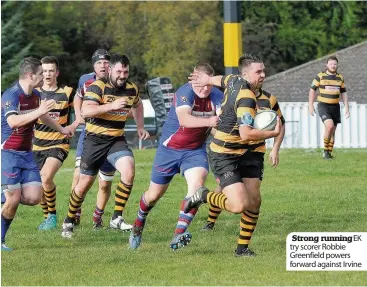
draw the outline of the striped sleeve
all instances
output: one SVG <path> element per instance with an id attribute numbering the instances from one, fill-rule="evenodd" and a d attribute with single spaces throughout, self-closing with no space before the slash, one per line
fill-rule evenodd
<path id="1" fill-rule="evenodd" d="M 341 74 L 340 76 L 342 80 L 342 82 L 340 91 L 341 95 L 342 93 L 346 93 L 346 89 L 345 85 L 344 78 Z"/>
<path id="2" fill-rule="evenodd" d="M 221 82 L 221 86 L 222 88 L 226 88 L 227 85 L 229 80 L 235 75 L 232 74 L 227 75 L 223 76 Z"/>
<path id="3" fill-rule="evenodd" d="M 253 127 L 253 124 L 256 111 L 256 98 L 254 94 L 251 90 L 247 89 L 243 89 L 245 90 L 240 90 L 240 91 L 237 96 L 236 101 L 235 110 L 236 108 L 237 122 L 238 126 L 249 126 Z"/>
<path id="4" fill-rule="evenodd" d="M 320 85 L 320 74 L 317 74 L 313 81 L 312 80 L 311 88 L 314 90 L 318 89 Z"/>
<path id="5" fill-rule="evenodd" d="M 133 85 L 135 90 L 136 90 L 136 96 L 133 103 L 133 106 L 136 107 L 139 105 L 140 99 L 140 92 L 137 86 L 135 84 Z"/>
<path id="6" fill-rule="evenodd" d="M 276 112 L 280 119 L 283 125 L 284 125 L 285 121 L 285 120 L 282 114 L 281 110 L 277 101 L 276 96 L 272 95 L 271 94 L 270 101 L 271 109 Z"/>
<path id="7" fill-rule="evenodd" d="M 84 96 L 84 101 L 92 101 L 102 104 L 102 98 L 104 87 L 104 82 L 98 80 L 94 82 L 88 87 L 86 92 Z"/>
<path id="8" fill-rule="evenodd" d="M 72 106 L 73 104 L 74 96 L 73 92 L 72 94 L 73 88 L 71 87 L 65 86 L 64 89 L 66 96 L 67 96 L 69 105 Z"/>

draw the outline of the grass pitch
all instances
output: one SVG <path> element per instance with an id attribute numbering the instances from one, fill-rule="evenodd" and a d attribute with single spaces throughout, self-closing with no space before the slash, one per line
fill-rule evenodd
<path id="1" fill-rule="evenodd" d="M 128 249 L 128 234 L 106 229 L 96 231 L 92 229 L 92 216 L 95 205 L 97 185 L 90 190 L 84 203 L 81 226 L 76 230 L 72 240 L 61 239 L 61 224 L 66 213 L 73 172 L 74 152 L 71 153 L 56 177 L 57 189 L 58 229 L 50 232 L 40 232 L 36 229 L 42 220 L 42 208 L 20 206 L 16 217 L 7 235 L 7 244 L 16 250 L 10 253 L 2 253 L 1 285 L 48 285 L 119 286 L 134 285 L 199 285 L 203 286 L 254 285 L 328 285 L 359 286 L 367 284 L 367 272 L 326 272 L 286 271 L 286 237 L 291 232 L 358 232 L 367 231 L 367 149 L 340 149 L 335 152 L 335 160 L 326 161 L 321 158 L 321 150 L 281 150 L 280 155 L 280 167 L 273 169 L 266 163 L 262 192 L 263 201 L 259 222 L 250 247 L 259 255 L 254 258 L 237 258 L 233 256 L 239 231 L 240 216 L 223 212 L 217 222 L 216 231 L 207 233 L 199 231 L 207 219 L 207 206 L 202 206 L 189 229 L 194 236 L 190 245 L 173 253 L 168 247 L 176 224 L 180 202 L 187 192 L 184 178 L 176 176 L 166 194 L 149 215 L 144 233 L 141 248 L 134 251 Z M 130 223 L 135 219 L 140 197 L 149 184 L 151 166 L 156 150 L 139 150 L 135 152 L 136 164 L 136 177 L 133 190 L 125 212 L 126 221 Z M 105 211 L 104 220 L 106 226 L 113 211 L 113 196 Z M 215 187 L 214 177 L 210 174 L 206 185 L 211 188 Z M 118 180 L 116 175 L 113 190 Z"/>

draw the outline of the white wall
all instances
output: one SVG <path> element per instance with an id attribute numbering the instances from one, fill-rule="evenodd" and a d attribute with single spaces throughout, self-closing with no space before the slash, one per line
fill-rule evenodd
<path id="1" fill-rule="evenodd" d="M 307 102 L 280 102 L 279 105 L 286 121 L 286 131 L 284 140 L 281 148 L 314 148 L 323 147 L 323 142 L 324 126 L 318 114 L 313 117 L 309 115 Z M 350 109 L 350 118 L 345 120 L 344 111 L 345 113 L 344 106 L 341 102 L 341 124 L 338 125 L 336 132 L 336 140 L 334 146 L 338 148 L 367 148 L 367 104 L 358 104 L 354 102 L 349 103 Z M 155 112 L 149 100 L 143 100 L 145 117 L 155 117 Z M 267 141 L 267 146 L 270 147 L 273 145 L 273 140 L 271 139 Z M 315 102 L 315 108 L 317 112 L 316 106 Z"/>
<path id="2" fill-rule="evenodd" d="M 318 114 L 313 117 L 309 115 L 307 102 L 281 102 L 279 105 L 286 121 L 286 131 L 284 140 L 281 148 L 312 148 L 323 147 L 323 142 L 324 126 Z M 345 109 L 343 104 L 341 102 L 341 123 L 337 126 L 335 142 L 334 146 L 340 148 L 367 148 L 367 104 L 358 104 L 354 102 L 349 103 L 350 111 L 350 118 L 345 120 Z M 267 141 L 267 146 L 271 147 L 273 143 L 273 139 Z"/>

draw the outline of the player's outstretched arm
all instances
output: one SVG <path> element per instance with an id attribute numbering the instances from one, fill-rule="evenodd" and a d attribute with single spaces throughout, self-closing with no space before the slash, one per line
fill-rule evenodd
<path id="1" fill-rule="evenodd" d="M 219 116 L 212 116 L 208 118 L 204 118 L 198 117 L 191 115 L 191 107 L 187 106 L 176 107 L 176 111 L 180 126 L 187 128 L 208 127 L 213 127 L 217 126 L 219 120 Z"/>
<path id="2" fill-rule="evenodd" d="M 39 118 L 43 115 L 47 113 L 51 110 L 52 110 L 55 104 L 55 100 L 44 100 L 46 101 L 41 101 L 39 108 L 29 113 L 18 115 L 13 114 L 7 117 L 7 121 L 9 125 L 12 129 L 18 128 L 26 125 L 34 121 Z"/>
<path id="3" fill-rule="evenodd" d="M 70 126 L 63 128 L 58 122 L 51 118 L 48 114 L 45 114 L 40 116 L 40 120 L 46 125 L 49 127 L 70 138 L 71 137 L 74 135 L 74 129 Z"/>
<path id="4" fill-rule="evenodd" d="M 190 83 L 191 83 L 193 87 L 203 87 L 207 85 L 212 85 L 220 87 L 222 86 L 222 80 L 223 76 L 222 75 L 214 76 L 210 76 L 206 74 L 201 72 L 196 71 L 192 73 L 191 73 L 189 77 L 188 76 L 189 82 Z"/>

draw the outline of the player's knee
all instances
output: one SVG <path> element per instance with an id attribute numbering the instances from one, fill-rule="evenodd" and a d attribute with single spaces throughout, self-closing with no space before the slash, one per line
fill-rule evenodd
<path id="1" fill-rule="evenodd" d="M 41 200 L 41 197 L 37 198 L 36 197 L 28 198 L 23 198 L 22 196 L 21 203 L 24 205 L 33 206 L 39 204 Z"/>
<path id="2" fill-rule="evenodd" d="M 45 191 L 46 189 L 47 191 L 52 190 L 55 186 L 55 182 L 54 184 L 53 178 L 47 177 L 49 178 L 43 178 L 42 176 L 42 185 Z"/>
<path id="3" fill-rule="evenodd" d="M 334 129 L 334 125 L 333 124 L 329 124 L 329 123 L 325 125 L 325 128 L 328 133 L 332 133 Z"/>
<path id="4" fill-rule="evenodd" d="M 103 182 L 102 184 L 102 180 L 99 187 L 99 193 L 106 195 L 110 195 L 111 191 L 111 184 L 108 182 Z"/>
<path id="5" fill-rule="evenodd" d="M 149 188 L 144 194 L 144 198 L 145 202 L 149 205 L 155 204 L 163 195 L 165 192 L 164 190 L 153 188 Z"/>
<path id="6" fill-rule="evenodd" d="M 40 174 L 41 175 L 42 183 L 44 186 L 48 187 L 47 190 L 49 190 L 49 187 L 51 184 L 51 188 L 54 184 L 53 179 L 53 174 L 52 176 L 49 172 L 45 171 L 41 171 Z"/>
<path id="7" fill-rule="evenodd" d="M 21 186 L 18 182 L 18 184 L 12 185 L 2 185 L 2 190 L 6 195 L 6 203 L 5 203 L 10 209 L 14 207 L 14 206 L 17 207 L 20 201 L 21 195 Z"/>
<path id="8" fill-rule="evenodd" d="M 9 196 L 6 197 L 6 203 L 5 203 L 7 207 L 7 208 L 12 209 L 10 210 L 16 209 L 19 204 L 21 200 L 21 198 L 20 193 L 19 195 L 15 195 Z"/>
<path id="9" fill-rule="evenodd" d="M 83 187 L 80 183 L 80 181 L 74 188 L 74 192 L 75 192 L 77 196 L 82 197 L 84 197 L 86 194 L 88 190 L 83 184 Z"/>
<path id="10" fill-rule="evenodd" d="M 251 198 L 251 203 L 249 209 L 255 211 L 259 210 L 261 205 L 261 198 L 262 197 L 259 196 Z"/>
<path id="11" fill-rule="evenodd" d="M 42 197 L 42 193 L 40 192 L 33 192 L 35 193 L 30 193 L 22 194 L 20 203 L 21 202 L 24 205 L 32 206 L 36 205 L 40 203 Z"/>
<path id="12" fill-rule="evenodd" d="M 231 212 L 236 213 L 234 214 L 239 214 L 245 211 L 248 207 L 248 205 L 244 202 L 233 202 L 231 205 Z"/>
<path id="13" fill-rule="evenodd" d="M 135 174 L 136 173 L 132 170 L 133 171 L 129 171 L 123 174 L 121 174 L 120 180 L 126 184 L 131 185 L 132 185 L 134 180 Z"/>

